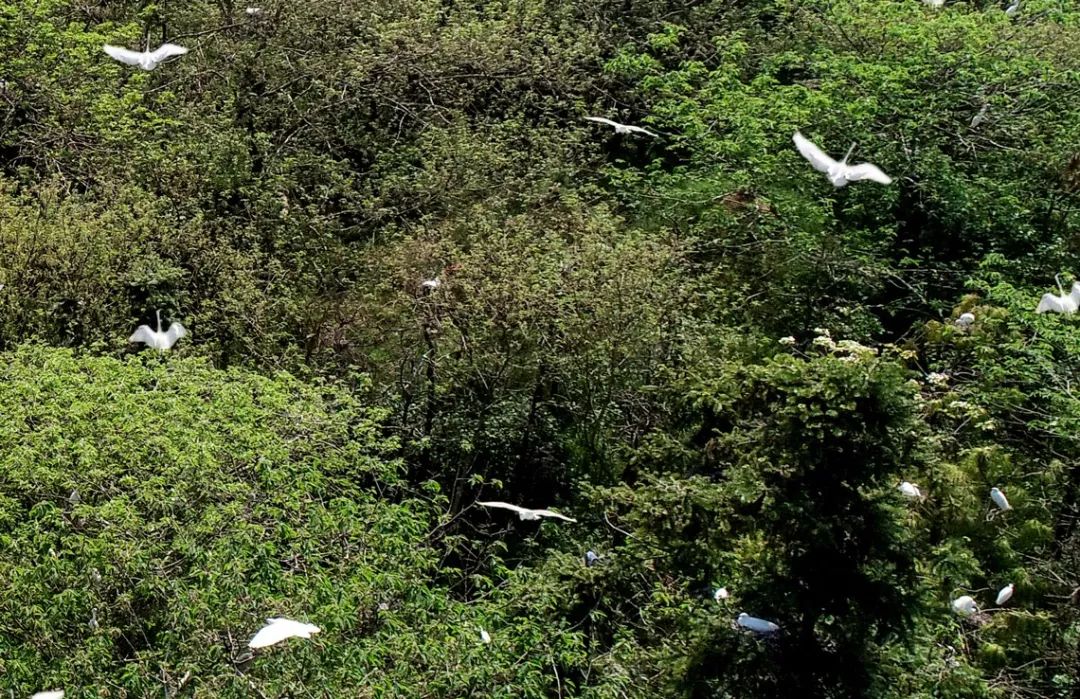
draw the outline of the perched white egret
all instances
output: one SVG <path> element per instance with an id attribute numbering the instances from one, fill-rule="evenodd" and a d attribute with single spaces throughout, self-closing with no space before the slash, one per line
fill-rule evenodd
<path id="1" fill-rule="evenodd" d="M 915 484 L 905 481 L 900 484 L 898 488 L 905 497 L 912 499 L 920 499 L 922 496 L 920 488 Z"/>
<path id="2" fill-rule="evenodd" d="M 720 587 L 715 590 L 713 597 L 718 604 L 729 597 L 729 593 L 725 587 Z"/>
<path id="3" fill-rule="evenodd" d="M 312 635 L 322 631 L 318 626 L 285 618 L 269 618 L 265 626 L 257 632 L 255 636 L 250 640 L 248 646 L 253 649 L 263 648 L 277 644 L 289 638 L 302 638 L 309 639 Z"/>
<path id="4" fill-rule="evenodd" d="M 826 174 L 831 183 L 837 188 L 842 187 L 849 183 L 864 180 L 870 180 L 886 185 L 891 183 L 892 179 L 877 167 L 868 163 L 863 163 L 856 165 L 848 165 L 847 160 L 850 156 L 854 148 L 854 143 L 849 149 L 843 160 L 838 162 L 829 156 L 817 146 L 803 136 L 799 131 L 792 137 L 801 155 L 817 170 Z"/>
<path id="5" fill-rule="evenodd" d="M 420 285 L 421 289 L 426 291 L 431 292 L 439 288 L 442 283 L 440 279 L 436 277 L 436 278 L 425 280 Z"/>
<path id="6" fill-rule="evenodd" d="M 981 125 L 985 121 L 989 107 L 988 103 L 984 102 L 976 115 L 974 115 L 970 122 L 969 128 L 974 129 Z"/>
<path id="7" fill-rule="evenodd" d="M 1020 0 L 1013 0 L 1009 6 L 1005 10 L 1006 16 L 1010 17 L 1014 17 L 1018 12 L 1020 8 L 1021 2 Z"/>
<path id="8" fill-rule="evenodd" d="M 739 626 L 746 628 L 757 633 L 768 634 L 775 633 L 781 629 L 778 625 L 770 621 L 750 616 L 744 612 L 738 615 L 736 622 Z"/>
<path id="9" fill-rule="evenodd" d="M 477 501 L 477 504 L 486 507 L 496 508 L 509 510 L 517 513 L 521 520 L 538 520 L 544 517 L 558 518 L 570 522 L 576 522 L 577 520 L 547 509 L 533 509 L 525 508 L 499 501 Z"/>
<path id="10" fill-rule="evenodd" d="M 485 629 L 481 628 L 480 631 L 480 638 L 483 644 L 487 645 L 491 643 L 491 638 L 489 633 Z"/>
<path id="11" fill-rule="evenodd" d="M 73 489 L 69 495 L 68 500 L 69 504 L 73 505 L 77 505 L 82 502 L 81 497 L 77 489 Z"/>
<path id="12" fill-rule="evenodd" d="M 1036 313 L 1053 312 L 1057 313 L 1070 314 L 1075 313 L 1080 307 L 1080 282 L 1074 282 L 1069 295 L 1065 294 L 1058 280 L 1060 296 L 1056 296 L 1049 293 L 1043 295 L 1036 309 Z"/>
<path id="13" fill-rule="evenodd" d="M 92 608 L 92 616 L 88 623 L 88 625 L 92 631 L 97 631 L 100 627 L 98 620 L 96 616 L 96 608 Z"/>
<path id="14" fill-rule="evenodd" d="M 639 133 L 654 137 L 658 137 L 659 135 L 645 128 L 631 125 L 622 124 L 606 118 L 598 117 L 585 117 L 586 120 L 610 126 L 614 128 L 617 134 L 624 134 Z"/>
<path id="15" fill-rule="evenodd" d="M 106 53 L 116 60 L 129 65 L 136 66 L 146 71 L 152 71 L 160 64 L 170 58 L 188 53 L 187 48 L 175 44 L 165 43 L 152 52 L 148 51 L 140 52 L 106 44 L 103 48 Z"/>
<path id="16" fill-rule="evenodd" d="M 944 4 L 945 0 L 922 0 L 924 4 L 934 8 L 941 8 Z"/>
<path id="17" fill-rule="evenodd" d="M 248 7 L 245 9 L 245 13 L 250 16 L 254 16 L 262 14 L 263 10 L 259 7 Z"/>
<path id="18" fill-rule="evenodd" d="M 599 562 L 600 558 L 594 551 L 590 550 L 585 553 L 584 558 L 586 566 L 590 567 L 594 565 Z"/>
<path id="19" fill-rule="evenodd" d="M 992 500 L 999 509 L 1004 511 L 1012 509 L 1007 499 L 1002 491 L 996 487 L 990 489 L 990 496 Z"/>
<path id="20" fill-rule="evenodd" d="M 157 313 L 157 331 L 152 330 L 148 325 L 140 325 L 129 339 L 130 343 L 143 343 L 155 349 L 162 351 L 168 350 L 181 338 L 186 336 L 189 332 L 178 322 L 172 323 L 167 332 L 162 332 L 160 309 Z"/>
<path id="21" fill-rule="evenodd" d="M 955 325 L 961 328 L 968 328 L 976 321 L 975 315 L 969 312 L 967 312 L 960 315 L 955 322 Z"/>
<path id="22" fill-rule="evenodd" d="M 38 692 L 32 695 L 31 699 L 63 699 L 65 692 L 62 690 L 56 690 L 52 691 L 48 691 Z"/>
<path id="23" fill-rule="evenodd" d="M 1011 582 L 1000 590 L 996 598 L 996 605 L 1001 606 L 1008 602 L 1013 595 L 1015 587 Z"/>
<path id="24" fill-rule="evenodd" d="M 955 612 L 963 616 L 970 616 L 974 614 L 978 611 L 975 601 L 971 596 L 965 595 L 954 599 L 951 606 Z"/>

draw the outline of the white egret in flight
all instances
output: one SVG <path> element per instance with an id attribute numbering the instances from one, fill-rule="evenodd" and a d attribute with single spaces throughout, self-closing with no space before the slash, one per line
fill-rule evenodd
<path id="1" fill-rule="evenodd" d="M 770 621 L 750 616 L 744 612 L 738 615 L 736 622 L 739 626 L 746 628 L 757 633 L 768 634 L 775 633 L 781 629 L 778 625 Z"/>
<path id="2" fill-rule="evenodd" d="M 829 156 L 817 146 L 803 136 L 800 132 L 796 132 L 793 137 L 796 146 L 802 156 L 817 170 L 826 174 L 831 183 L 837 188 L 842 187 L 849 183 L 864 180 L 870 180 L 886 185 L 891 183 L 892 179 L 877 167 L 868 163 L 863 163 L 856 165 L 848 165 L 847 160 L 850 156 L 854 148 L 854 143 L 849 149 L 843 160 L 838 162 Z"/>
<path id="3" fill-rule="evenodd" d="M 1070 292 L 1067 296 L 1061 287 L 1060 280 L 1056 277 L 1058 284 L 1060 296 L 1055 296 L 1049 293 L 1043 295 L 1036 309 L 1036 313 L 1053 312 L 1067 314 L 1075 313 L 1080 307 L 1080 282 L 1074 282 Z"/>
<path id="4" fill-rule="evenodd" d="M 918 499 L 922 497 L 920 488 L 915 484 L 905 481 L 900 484 L 898 488 L 904 496 L 910 499 Z"/>
<path id="5" fill-rule="evenodd" d="M 990 491 L 990 496 L 992 500 L 999 509 L 1004 511 L 1012 509 L 1012 508 L 1004 494 L 1001 490 L 994 486 Z"/>
<path id="6" fill-rule="evenodd" d="M 975 601 L 971 596 L 965 595 L 953 600 L 952 607 L 955 612 L 963 616 L 970 616 L 974 614 L 978 611 Z"/>
<path id="7" fill-rule="evenodd" d="M 129 65 L 136 66 L 146 71 L 152 71 L 160 64 L 171 57 L 183 55 L 189 52 L 187 48 L 175 44 L 165 43 L 152 52 L 148 51 L 140 52 L 106 44 L 103 48 L 106 53 L 118 61 Z"/>
<path id="8" fill-rule="evenodd" d="M 622 124 L 606 118 L 598 117 L 585 117 L 586 120 L 610 126 L 614 128 L 617 134 L 624 134 L 639 133 L 654 137 L 658 137 L 659 135 L 645 128 L 631 125 Z"/>
<path id="9" fill-rule="evenodd" d="M 558 518 L 570 522 L 576 522 L 577 520 L 547 509 L 533 509 L 525 508 L 499 501 L 477 501 L 477 504 L 486 507 L 496 508 L 509 510 L 517 513 L 521 520 L 538 520 L 544 517 Z"/>
<path id="10" fill-rule="evenodd" d="M 996 605 L 1001 606 L 1008 602 L 1013 595 L 1015 587 L 1014 584 L 1010 583 L 999 591 L 996 600 Z"/>
<path id="11" fill-rule="evenodd" d="M 167 332 L 162 332 L 160 310 L 157 310 L 157 331 L 152 330 L 148 325 L 140 325 L 129 339 L 130 343 L 143 343 L 155 349 L 162 351 L 168 350 L 181 338 L 186 336 L 189 332 L 178 322 L 172 323 Z"/>
<path id="12" fill-rule="evenodd" d="M 265 626 L 257 632 L 255 636 L 250 640 L 248 646 L 253 649 L 258 649 L 274 645 L 290 638 L 300 638 L 309 639 L 314 634 L 318 633 L 322 630 L 314 625 L 285 618 L 269 618 Z"/>

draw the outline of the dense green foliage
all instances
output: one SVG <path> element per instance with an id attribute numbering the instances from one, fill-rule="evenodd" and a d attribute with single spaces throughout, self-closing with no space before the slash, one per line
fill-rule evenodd
<path id="1" fill-rule="evenodd" d="M 1080 336 L 1074 316 L 1034 314 L 1039 296 L 1080 272 L 1080 7 L 1062 0 L 1024 0 L 1014 18 L 998 2 L 949 0 L 938 10 L 916 0 L 598 0 L 267 2 L 256 15 L 231 0 L 0 0 L 0 689 L 15 696 L 62 685 L 72 697 L 131 696 L 1068 697 L 1080 691 L 1080 472 Z M 834 189 L 791 145 L 798 129 L 837 157 L 855 140 L 854 162 L 877 162 L 895 181 Z M 251 655 L 245 642 L 266 617 L 282 614 L 321 625 L 318 637 Z M 192 331 L 169 355 L 131 349 L 125 338 L 158 311 Z M 147 73 L 109 59 L 103 43 L 150 49 L 166 39 L 190 47 L 190 53 Z M 562 509 L 580 521 L 534 523 L 472 505 L 478 498 Z M 651 127 L 660 137 L 623 136 L 581 118 L 593 114 Z M 780 633 L 761 638 L 733 625 L 739 611 L 777 621 Z M 949 604 L 969 593 L 982 611 L 964 619 Z M 991 486 L 1005 490 L 1014 509 L 999 513 L 987 497 Z M 896 489 L 916 482 L 926 497 L 908 501 Z M 1001 610 L 993 598 L 1009 582 L 1017 593 Z"/>

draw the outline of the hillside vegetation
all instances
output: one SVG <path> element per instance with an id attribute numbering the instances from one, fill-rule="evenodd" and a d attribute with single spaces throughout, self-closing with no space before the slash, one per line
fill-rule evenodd
<path id="1" fill-rule="evenodd" d="M 148 697 L 826 697 L 1067 698 L 1080 690 L 1080 327 L 1074 314 L 1035 313 L 1041 297 L 1080 276 L 1080 7 L 1066 0 L 948 1 L 938 9 L 917 0 L 492 0 L 270 0 L 255 8 L 225 0 L 0 0 L 0 691 L 15 698 L 62 687 L 70 699 Z M 835 158 L 876 164 L 893 179 L 834 187 L 794 147 L 798 130 Z M 254 651 L 247 643 L 270 616 L 311 621 L 319 634 Z M 191 332 L 166 353 L 127 342 L 158 313 Z M 189 49 L 148 72 L 112 59 L 103 45 L 151 50 L 166 41 Z M 526 520 L 478 500 L 552 509 L 577 520 Z M 740 612 L 780 626 L 764 635 L 736 624 Z M 619 134 L 588 115 L 644 127 L 655 134 Z M 979 611 L 960 615 L 952 603 L 967 594 Z M 1007 494 L 1010 510 L 994 505 L 991 487 Z"/>

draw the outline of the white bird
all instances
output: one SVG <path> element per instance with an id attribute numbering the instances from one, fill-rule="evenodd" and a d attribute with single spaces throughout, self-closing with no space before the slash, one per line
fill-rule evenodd
<path id="1" fill-rule="evenodd" d="M 175 44 L 167 43 L 152 51 L 139 52 L 107 44 L 102 47 L 106 53 L 116 60 L 129 65 L 136 66 L 146 71 L 151 71 L 167 59 L 188 53 L 187 48 Z"/>
<path id="2" fill-rule="evenodd" d="M 975 315 L 969 312 L 967 312 L 960 315 L 955 322 L 955 325 L 962 328 L 968 328 L 976 321 Z"/>
<path id="3" fill-rule="evenodd" d="M 1058 281 L 1060 296 L 1056 296 L 1049 293 L 1043 295 L 1036 309 L 1036 313 L 1053 312 L 1067 314 L 1075 313 L 1080 307 L 1080 282 L 1074 282 L 1070 292 L 1067 296 Z"/>
<path id="4" fill-rule="evenodd" d="M 162 351 L 168 350 L 181 338 L 186 336 L 189 332 L 178 322 L 172 323 L 167 332 L 162 332 L 160 311 L 157 311 L 157 331 L 153 331 L 148 325 L 140 325 L 129 339 L 129 343 L 143 343 L 155 349 Z"/>
<path id="5" fill-rule="evenodd" d="M 957 613 L 964 616 L 970 616 L 974 614 L 978 611 L 975 601 L 971 596 L 965 595 L 953 600 L 952 605 L 953 610 Z"/>
<path id="6" fill-rule="evenodd" d="M 576 522 L 577 520 L 547 509 L 533 509 L 525 508 L 499 501 L 477 501 L 476 504 L 487 507 L 506 509 L 517 513 L 521 520 L 538 520 L 544 517 L 558 518 L 570 522 Z"/>
<path id="7" fill-rule="evenodd" d="M 996 606 L 1003 606 L 1013 595 L 1015 587 L 1014 584 L 1010 583 L 999 591 L 996 600 Z"/>
<path id="8" fill-rule="evenodd" d="M 996 487 L 990 489 L 990 496 L 993 502 L 1003 511 L 1012 509 L 1007 499 L 1002 491 Z"/>
<path id="9" fill-rule="evenodd" d="M 945 0 L 923 0 L 923 3 L 927 5 L 936 8 L 941 8 L 944 4 Z"/>
<path id="10" fill-rule="evenodd" d="M 750 616 L 744 612 L 738 615 L 736 622 L 738 625 L 758 633 L 768 634 L 777 632 L 781 629 L 778 625 L 770 621 Z"/>
<path id="11" fill-rule="evenodd" d="M 599 562 L 600 558 L 594 551 L 590 550 L 585 553 L 584 559 L 586 567 L 590 567 L 594 565 Z"/>
<path id="12" fill-rule="evenodd" d="M 259 7 L 248 7 L 245 9 L 245 13 L 250 16 L 255 16 L 260 14 L 264 11 Z"/>
<path id="13" fill-rule="evenodd" d="M 598 117 L 585 117 L 586 120 L 607 125 L 613 127 L 617 134 L 623 134 L 640 133 L 648 135 L 652 137 L 658 137 L 659 135 L 645 128 L 631 125 L 622 124 L 606 118 Z"/>
<path id="14" fill-rule="evenodd" d="M 802 156 L 817 170 L 826 174 L 831 183 L 837 188 L 842 187 L 849 183 L 864 180 L 870 180 L 886 185 L 891 183 L 892 179 L 877 167 L 868 163 L 863 163 L 856 165 L 848 165 L 847 160 L 850 156 L 854 148 L 854 143 L 842 161 L 836 161 L 797 131 L 793 137 L 796 146 Z"/>
<path id="15" fill-rule="evenodd" d="M 289 638 L 302 638 L 309 639 L 314 634 L 318 633 L 322 630 L 314 625 L 285 618 L 269 618 L 265 626 L 257 632 L 255 636 L 250 640 L 248 646 L 253 649 L 263 648 L 277 644 Z"/>
<path id="16" fill-rule="evenodd" d="M 420 284 L 421 289 L 431 292 L 439 288 L 442 283 L 438 277 L 429 280 L 425 280 Z"/>
<path id="17" fill-rule="evenodd" d="M 63 699 L 65 692 L 62 690 L 57 690 L 53 691 L 48 691 L 38 692 L 32 695 L 31 699 Z"/>
<path id="18" fill-rule="evenodd" d="M 726 588 L 722 587 L 715 590 L 713 597 L 718 604 L 729 597 L 729 593 Z"/>
<path id="19" fill-rule="evenodd" d="M 1014 0 L 1005 10 L 1005 15 L 1011 18 L 1015 16 L 1018 12 L 1021 4 L 1020 0 Z"/>
<path id="20" fill-rule="evenodd" d="M 985 121 L 989 106 L 988 103 L 984 102 L 979 111 L 971 120 L 969 126 L 971 129 L 975 129 Z"/>
<path id="21" fill-rule="evenodd" d="M 482 642 L 486 645 L 491 643 L 491 638 L 489 634 L 485 629 L 481 628 L 480 631 L 480 638 Z"/>
<path id="22" fill-rule="evenodd" d="M 905 497 L 912 499 L 918 499 L 922 497 L 921 491 L 917 485 L 906 481 L 905 481 L 900 484 L 898 488 Z"/>

